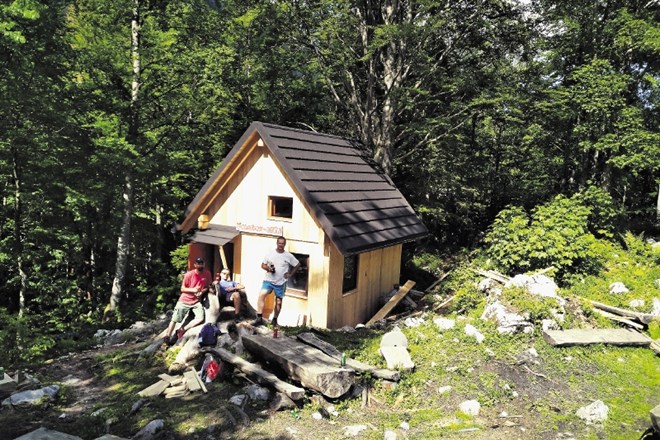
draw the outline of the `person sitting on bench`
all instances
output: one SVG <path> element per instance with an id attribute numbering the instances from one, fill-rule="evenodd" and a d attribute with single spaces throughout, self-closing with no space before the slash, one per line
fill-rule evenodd
<path id="1" fill-rule="evenodd" d="M 240 321 L 241 296 L 240 291 L 246 288 L 241 284 L 231 280 L 230 271 L 225 268 L 220 272 L 219 277 L 216 273 L 216 278 L 213 283 L 217 292 L 221 307 L 230 306 L 234 306 L 234 321 Z"/>

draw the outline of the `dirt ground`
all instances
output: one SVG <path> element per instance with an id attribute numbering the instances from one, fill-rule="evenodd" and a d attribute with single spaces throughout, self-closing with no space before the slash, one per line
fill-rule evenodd
<path id="1" fill-rule="evenodd" d="M 394 431 L 397 439 L 431 439 L 435 438 L 491 440 L 532 439 L 546 440 L 607 438 L 599 427 L 581 424 L 566 425 L 561 421 L 550 427 L 539 418 L 539 412 L 554 413 L 562 420 L 561 415 L 576 409 L 565 407 L 572 392 L 561 377 L 554 377 L 540 365 L 528 365 L 524 363 L 507 363 L 495 360 L 482 363 L 464 373 L 466 381 L 474 381 L 481 377 L 497 377 L 517 391 L 517 398 L 505 399 L 505 404 L 482 406 L 480 414 L 462 428 L 457 428 L 456 410 L 463 399 L 453 393 L 439 395 L 437 383 L 428 382 L 410 390 L 426 404 L 420 409 L 406 409 L 404 401 L 409 395 L 391 402 L 374 392 L 367 406 L 361 394 L 348 401 L 322 402 L 324 409 L 333 404 L 338 414 L 316 419 L 312 415 L 320 405 L 308 404 L 301 408 L 273 411 L 265 401 L 250 402 L 241 410 L 228 401 L 250 383 L 237 372 L 222 381 L 208 384 L 209 393 L 196 393 L 180 398 L 166 399 L 161 396 L 147 400 L 140 409 L 128 412 L 127 407 L 140 400 L 137 394 L 119 408 L 113 408 L 111 402 L 121 381 L 105 363 L 115 362 L 119 365 L 135 365 L 140 352 L 145 345 L 145 340 L 119 345 L 99 348 L 58 358 L 36 368 L 34 372 L 44 386 L 54 383 L 65 385 L 56 401 L 36 409 L 0 409 L 0 439 L 13 439 L 42 426 L 91 440 L 108 433 L 129 439 L 150 421 L 159 418 L 165 420 L 165 430 L 156 438 L 168 440 L 191 439 L 251 439 L 331 439 L 353 438 L 368 439 L 383 439 L 386 430 Z M 345 429 L 362 425 L 366 427 L 355 437 L 349 435 Z M 148 372 L 155 382 L 158 374 L 166 372 L 165 367 Z M 121 357 L 105 356 L 101 362 L 98 356 L 121 352 Z M 407 428 L 404 421 L 415 419 L 416 423 Z M 108 411 L 91 416 L 102 407 Z M 642 431 L 644 422 L 630 421 L 639 424 Z"/>

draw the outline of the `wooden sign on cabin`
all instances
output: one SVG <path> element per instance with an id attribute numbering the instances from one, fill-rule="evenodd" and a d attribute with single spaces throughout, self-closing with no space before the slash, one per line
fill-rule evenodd
<path id="1" fill-rule="evenodd" d="M 279 323 L 290 326 L 306 324 L 324 328 L 334 328 L 366 322 L 379 309 L 378 298 L 399 284 L 402 244 L 427 236 L 427 229 L 389 178 L 372 167 L 359 146 L 346 138 L 257 122 L 253 122 L 187 208 L 184 218 L 177 228 L 183 235 L 192 232 L 188 261 L 200 256 L 206 257 L 208 269 L 216 272 L 225 267 L 230 268 L 234 280 L 245 285 L 248 299 L 254 308 L 265 272 L 259 267 L 267 251 L 276 248 L 276 238 L 281 235 L 287 239 L 286 249 L 301 262 L 301 268 L 288 283 Z"/>

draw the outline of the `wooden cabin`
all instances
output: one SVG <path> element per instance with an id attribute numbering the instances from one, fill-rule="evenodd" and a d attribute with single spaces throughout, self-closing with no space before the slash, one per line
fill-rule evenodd
<path id="1" fill-rule="evenodd" d="M 176 228 L 183 234 L 191 234 L 189 260 L 203 255 L 207 260 L 207 267 L 215 273 L 225 266 L 231 270 L 233 279 L 245 285 L 248 299 L 255 308 L 264 273 L 260 266 L 266 251 L 276 248 L 276 238 L 281 235 L 287 239 L 286 250 L 294 254 L 303 265 L 294 278 L 289 280 L 279 322 L 289 326 L 305 324 L 325 328 L 334 328 L 366 322 L 380 309 L 379 298 L 400 282 L 402 244 L 426 236 L 427 230 L 408 203 L 386 175 L 377 172 L 358 145 L 345 138 L 258 122 L 253 122 L 187 208 L 184 219 Z"/>

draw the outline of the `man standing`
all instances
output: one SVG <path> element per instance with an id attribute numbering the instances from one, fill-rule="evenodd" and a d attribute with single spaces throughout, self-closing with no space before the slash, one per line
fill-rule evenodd
<path id="1" fill-rule="evenodd" d="M 273 326 L 277 326 L 277 319 L 280 313 L 283 299 L 286 288 L 287 280 L 297 272 L 300 266 L 300 262 L 290 253 L 284 250 L 286 243 L 286 239 L 280 235 L 276 242 L 276 249 L 268 252 L 261 264 L 261 268 L 266 271 L 261 290 L 259 294 L 257 306 L 257 319 L 251 324 L 256 325 L 263 325 L 264 321 L 262 315 L 266 296 L 274 291 L 276 299 L 274 311 L 274 317 L 272 321 Z"/>
<path id="2" fill-rule="evenodd" d="M 229 305 L 233 306 L 235 310 L 234 315 L 234 321 L 238 323 L 240 314 L 241 300 L 240 290 L 244 289 L 245 286 L 230 279 L 230 273 L 228 269 L 223 269 L 213 283 L 216 289 L 221 308 L 222 307 Z"/>
<path id="3" fill-rule="evenodd" d="M 195 261 L 193 270 L 186 272 L 182 281 L 181 288 L 181 294 L 176 305 L 164 339 L 167 344 L 171 344 L 176 341 L 170 341 L 173 331 L 177 323 L 182 323 L 185 319 L 190 311 L 192 310 L 194 317 L 188 324 L 179 328 L 176 333 L 176 340 L 181 339 L 186 331 L 204 322 L 204 309 L 200 301 L 203 296 L 208 293 L 212 278 L 210 272 L 205 269 L 205 263 L 203 258 L 198 257 Z"/>

